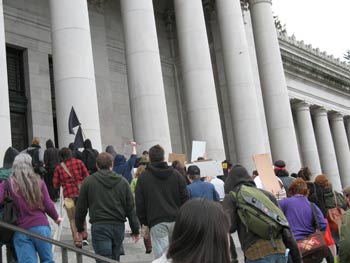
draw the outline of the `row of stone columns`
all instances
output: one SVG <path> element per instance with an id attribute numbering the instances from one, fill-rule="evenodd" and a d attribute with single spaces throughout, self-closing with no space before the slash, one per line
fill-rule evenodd
<path id="1" fill-rule="evenodd" d="M 50 0 L 53 52 L 55 75 L 56 100 L 59 140 L 61 145 L 66 145 L 73 139 L 68 133 L 67 125 L 70 108 L 74 106 L 82 123 L 87 137 L 91 138 L 96 148 L 101 149 L 101 139 L 88 12 L 86 0 Z M 153 5 L 151 0 L 121 0 L 121 7 L 124 30 L 130 99 L 134 136 L 144 150 L 156 143 L 162 144 L 167 152 L 171 152 L 171 142 L 160 59 Z M 208 141 L 208 155 L 212 158 L 220 160 L 225 159 L 221 127 L 202 5 L 202 0 L 174 0 L 182 72 L 191 139 Z M 266 152 L 264 143 L 247 42 L 244 29 L 240 1 L 221 0 L 216 1 L 223 51 L 226 78 L 227 82 L 238 162 L 253 169 L 251 155 Z M 290 170 L 295 171 L 300 168 L 300 159 L 275 26 L 272 19 L 271 0 L 249 0 L 259 71 L 273 159 L 284 159 Z M 338 173 L 337 158 L 341 175 L 350 170 L 344 161 L 348 157 L 348 151 L 340 146 L 346 142 L 345 129 L 341 130 L 340 118 L 331 118 L 334 147 L 326 113 L 319 110 L 314 114 L 315 134 L 313 128 L 309 106 L 300 102 L 296 107 L 297 122 L 300 129 L 300 151 L 303 162 L 309 165 L 315 173 L 323 172 L 328 174 L 337 188 L 340 184 L 336 178 Z M 3 131 L 7 126 L 9 135 L 1 138 L 10 138 L 7 86 L 7 79 L 2 87 L 7 87 L 0 99 L 0 123 Z M 0 45 L 5 44 L 3 30 L 3 17 L 0 17 Z M 6 72 L 6 59 L 1 59 L 0 72 Z M 3 45 L 0 48 L 0 59 L 6 53 Z M 343 184 L 348 182 L 342 176 Z M 10 145 L 9 141 L 0 145 Z"/>
<path id="2" fill-rule="evenodd" d="M 336 113 L 329 113 L 325 108 L 312 106 L 314 107 L 310 110 L 310 105 L 304 102 L 293 103 L 296 114 L 296 118 L 298 129 L 299 129 L 300 149 L 302 160 L 304 166 L 309 166 L 313 174 L 316 175 L 323 173 L 327 175 L 332 184 L 334 189 L 341 190 L 343 186 L 350 185 L 350 161 L 349 163 L 350 157 L 349 142 L 346 133 L 343 115 Z"/>

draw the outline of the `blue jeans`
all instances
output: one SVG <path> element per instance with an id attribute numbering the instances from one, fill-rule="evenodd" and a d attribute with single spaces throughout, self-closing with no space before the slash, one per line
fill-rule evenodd
<path id="1" fill-rule="evenodd" d="M 102 256 L 119 261 L 120 259 L 120 249 L 124 238 L 125 226 L 123 222 L 119 224 L 92 224 L 91 229 L 92 243 L 95 253 Z M 100 263 L 100 260 L 95 262 Z"/>
<path id="2" fill-rule="evenodd" d="M 246 259 L 246 263 L 284 263 L 286 262 L 286 258 L 284 254 L 274 254 L 272 255 L 266 256 L 266 257 L 255 260 L 250 260 Z"/>
<path id="3" fill-rule="evenodd" d="M 13 241 L 17 256 L 18 262 L 25 263 L 29 263 L 38 262 L 37 255 L 38 254 L 41 263 L 54 263 L 52 251 L 52 245 L 49 243 L 29 236 L 22 233 L 16 232 L 14 235 Z M 38 226 L 34 227 L 27 229 L 27 230 L 33 233 L 46 237 L 51 238 L 51 228 L 48 226 Z"/>
<path id="4" fill-rule="evenodd" d="M 169 245 L 173 231 L 174 226 L 175 222 L 162 222 L 152 227 L 150 231 L 151 235 L 153 252 L 156 259 L 162 256 L 162 255 L 167 249 Z"/>

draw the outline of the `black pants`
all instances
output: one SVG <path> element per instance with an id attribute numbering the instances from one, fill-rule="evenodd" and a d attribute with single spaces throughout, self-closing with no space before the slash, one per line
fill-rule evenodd
<path id="1" fill-rule="evenodd" d="M 49 168 L 47 169 L 47 173 L 43 175 L 45 184 L 46 184 L 51 200 L 56 201 L 59 197 L 59 189 L 57 189 L 53 187 L 53 183 L 52 179 L 53 179 L 54 170 Z"/>

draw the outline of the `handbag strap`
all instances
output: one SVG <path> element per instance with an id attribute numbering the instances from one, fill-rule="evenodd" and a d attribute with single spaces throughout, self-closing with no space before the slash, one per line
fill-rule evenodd
<path id="1" fill-rule="evenodd" d="M 338 206 L 336 193 L 333 189 L 333 193 L 335 202 L 336 209 Z"/>
<path id="2" fill-rule="evenodd" d="M 61 162 L 60 164 L 61 166 L 69 176 L 70 177 L 72 177 L 73 179 L 73 177 L 68 168 L 64 162 Z"/>
<path id="3" fill-rule="evenodd" d="M 316 228 L 316 230 L 320 230 L 319 221 L 317 215 L 316 207 L 315 204 L 314 204 L 310 202 L 311 207 L 313 216 L 315 222 Z"/>
<path id="4" fill-rule="evenodd" d="M 10 196 L 10 189 L 8 180 L 9 179 L 5 180 L 5 188 L 4 195 L 5 193 L 4 197 L 6 198 L 9 198 Z"/>
<path id="5" fill-rule="evenodd" d="M 68 168 L 64 162 L 61 162 L 60 164 L 61 166 L 73 181 L 76 185 L 78 188 L 78 184 L 77 182 L 70 172 L 69 168 Z"/>

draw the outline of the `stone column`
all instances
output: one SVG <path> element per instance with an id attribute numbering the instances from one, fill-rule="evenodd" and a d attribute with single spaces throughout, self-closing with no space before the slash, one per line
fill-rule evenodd
<path id="1" fill-rule="evenodd" d="M 338 191 L 342 189 L 339 174 L 336 155 L 331 133 L 328 118 L 326 109 L 322 108 L 318 108 L 313 110 L 314 120 L 314 127 L 319 154 L 321 163 L 322 171 L 328 178 L 332 184 L 334 189 Z"/>
<path id="2" fill-rule="evenodd" d="M 347 137 L 349 146 L 350 148 L 350 116 L 348 116 L 345 118 L 345 122 Z"/>
<path id="3" fill-rule="evenodd" d="M 8 147 L 12 146 L 11 131 L 10 115 L 9 102 L 9 94 L 8 87 L 6 55 L 5 38 L 4 20 L 3 11 L 3 5 L 2 0 L 0 0 L 0 77 L 0 121 L 0 134 L 1 132 L 0 141 L 0 162 L 1 168 L 3 163 L 3 157 L 5 152 Z"/>
<path id="4" fill-rule="evenodd" d="M 154 13 L 152 0 L 121 0 L 121 10 L 123 22 L 128 78 L 129 92 L 133 127 L 134 139 L 140 144 L 142 149 L 148 149 L 155 144 L 159 144 L 164 148 L 166 152 L 171 152 L 171 142 L 165 96 L 158 43 Z"/>
<path id="5" fill-rule="evenodd" d="M 340 176 L 341 182 L 343 187 L 350 185 L 350 154 L 349 145 L 347 139 L 345 128 L 343 116 L 339 113 L 331 113 L 330 116 L 330 124 L 332 132 L 335 149 L 337 160 Z"/>
<path id="6" fill-rule="evenodd" d="M 174 0 L 178 38 L 181 62 L 183 83 L 185 87 L 185 91 L 186 105 L 190 131 L 190 136 L 192 140 L 207 141 L 207 153 L 209 158 L 220 160 L 225 159 L 225 154 L 219 113 L 212 67 L 211 62 L 202 4 L 202 0 Z"/>
<path id="7" fill-rule="evenodd" d="M 273 159 L 281 159 L 285 161 L 290 171 L 297 171 L 300 167 L 300 160 L 295 131 L 284 73 L 276 30 L 273 19 L 271 5 L 271 0 L 249 0 L 253 30 L 255 44 L 260 78 L 270 142 Z"/>
<path id="8" fill-rule="evenodd" d="M 252 156 L 255 154 L 266 153 L 264 142 L 264 138 L 261 123 L 259 116 L 258 105 L 251 65 L 247 41 L 243 21 L 241 8 L 239 0 L 218 0 L 216 3 L 221 36 L 226 77 L 233 125 L 235 142 L 238 162 L 247 167 L 251 171 L 254 167 Z"/>
<path id="9" fill-rule="evenodd" d="M 299 102 L 294 104 L 293 105 L 294 110 L 295 108 L 297 125 L 299 130 L 300 150 L 301 155 L 302 159 L 302 166 L 308 166 L 312 173 L 314 177 L 322 173 L 319 157 L 315 136 L 310 110 L 310 105 L 304 102 Z"/>
<path id="10" fill-rule="evenodd" d="M 59 143 L 61 147 L 66 146 L 74 140 L 74 136 L 69 134 L 68 127 L 68 120 L 72 105 L 73 106 L 81 123 L 85 138 L 91 139 L 94 148 L 101 150 L 101 138 L 97 98 L 91 38 L 87 2 L 86 0 L 50 0 L 51 21 L 54 75 L 55 84 L 56 106 Z"/>

